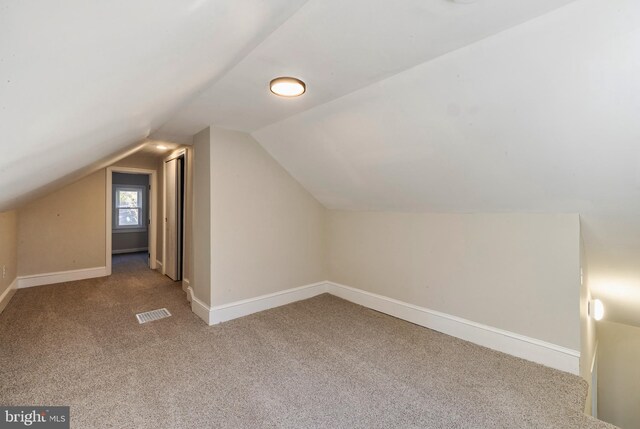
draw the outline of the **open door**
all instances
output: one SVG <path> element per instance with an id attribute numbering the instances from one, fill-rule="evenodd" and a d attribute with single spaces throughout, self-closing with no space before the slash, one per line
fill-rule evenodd
<path id="1" fill-rule="evenodd" d="M 182 254 L 183 252 L 182 239 L 184 208 L 184 156 L 183 156 L 166 161 L 165 170 L 165 184 L 166 188 L 165 209 L 165 223 L 164 232 L 166 239 L 166 255 L 164 270 L 166 275 L 173 280 L 177 281 L 182 279 Z"/>

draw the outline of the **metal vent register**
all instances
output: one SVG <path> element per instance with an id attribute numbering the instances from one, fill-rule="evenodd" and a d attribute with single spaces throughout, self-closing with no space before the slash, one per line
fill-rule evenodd
<path id="1" fill-rule="evenodd" d="M 170 312 L 165 308 L 150 311 L 142 313 L 136 314 L 136 317 L 139 323 L 142 324 L 148 322 L 157 320 L 171 316 Z"/>

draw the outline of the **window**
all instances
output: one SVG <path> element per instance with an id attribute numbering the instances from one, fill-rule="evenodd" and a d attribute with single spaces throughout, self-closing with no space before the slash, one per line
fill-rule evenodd
<path id="1" fill-rule="evenodd" d="M 114 229 L 129 231 L 133 230 L 142 231 L 146 230 L 146 225 L 144 209 L 144 200 L 145 186 L 123 185 L 114 185 L 114 202 L 113 206 L 114 210 L 113 217 L 114 225 Z"/>

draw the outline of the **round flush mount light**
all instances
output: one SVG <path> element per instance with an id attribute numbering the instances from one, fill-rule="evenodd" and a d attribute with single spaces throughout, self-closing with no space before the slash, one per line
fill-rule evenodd
<path id="1" fill-rule="evenodd" d="M 451 0 L 455 3 L 460 4 L 469 4 L 474 3 L 477 1 L 475 0 Z"/>
<path id="2" fill-rule="evenodd" d="M 589 303 L 589 313 L 593 318 L 594 320 L 599 321 L 603 319 L 604 313 L 604 306 L 601 300 L 597 299 L 593 300 Z"/>
<path id="3" fill-rule="evenodd" d="M 271 92 L 279 96 L 286 97 L 296 97 L 304 94 L 306 90 L 306 86 L 304 82 L 296 78 L 290 77 L 279 77 L 274 79 L 270 83 L 270 88 Z"/>

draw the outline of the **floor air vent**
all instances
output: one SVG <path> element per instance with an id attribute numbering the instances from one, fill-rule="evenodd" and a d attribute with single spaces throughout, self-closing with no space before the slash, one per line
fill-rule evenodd
<path id="1" fill-rule="evenodd" d="M 142 324 L 148 322 L 157 320 L 171 316 L 170 312 L 165 308 L 161 308 L 163 309 L 154 310 L 142 313 L 136 314 L 136 317 L 139 323 Z"/>

